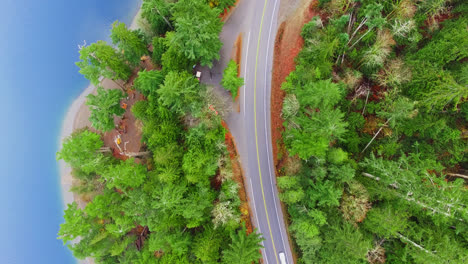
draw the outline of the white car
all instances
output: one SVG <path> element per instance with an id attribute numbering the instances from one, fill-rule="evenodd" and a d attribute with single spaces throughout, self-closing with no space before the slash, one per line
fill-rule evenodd
<path id="1" fill-rule="evenodd" d="M 286 257 L 284 252 L 280 252 L 279 255 L 280 262 L 281 264 L 285 264 L 287 263 L 286 261 Z"/>

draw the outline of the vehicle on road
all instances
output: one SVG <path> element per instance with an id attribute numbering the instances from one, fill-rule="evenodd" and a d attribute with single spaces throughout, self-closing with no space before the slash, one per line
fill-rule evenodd
<path id="1" fill-rule="evenodd" d="M 279 254 L 280 264 L 284 264 L 288 263 L 286 261 L 286 257 L 284 252 L 280 252 Z"/>

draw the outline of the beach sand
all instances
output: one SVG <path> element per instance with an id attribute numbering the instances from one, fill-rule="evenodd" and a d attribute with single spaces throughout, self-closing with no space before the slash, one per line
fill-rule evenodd
<path id="1" fill-rule="evenodd" d="M 96 93 L 96 87 L 90 84 L 80 95 L 78 98 L 73 101 L 68 110 L 63 121 L 59 140 L 60 140 L 59 146 L 61 148 L 63 140 L 70 136 L 76 129 L 92 126 L 88 119 L 90 114 L 89 108 L 85 105 L 86 96 L 91 93 Z M 78 203 L 81 208 L 85 207 L 85 203 L 71 192 L 70 191 L 73 181 L 71 173 L 72 171 L 71 167 L 62 160 L 58 161 L 62 198 L 64 209 L 71 203 L 74 201 Z M 120 87 L 111 80 L 104 79 L 100 84 L 106 89 L 117 89 Z M 134 17 L 129 29 L 137 29 L 138 25 L 137 21 L 141 13 L 141 7 Z M 90 258 L 83 260 L 78 260 L 78 264 L 91 264 L 95 262 Z"/>

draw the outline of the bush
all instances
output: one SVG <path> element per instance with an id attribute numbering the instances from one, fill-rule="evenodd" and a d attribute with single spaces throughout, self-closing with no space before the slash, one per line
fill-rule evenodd
<path id="1" fill-rule="evenodd" d="M 348 159 L 348 154 L 340 148 L 334 148 L 330 150 L 329 150 L 327 158 L 328 162 L 329 162 L 336 165 L 342 164 L 344 162 Z"/>
<path id="2" fill-rule="evenodd" d="M 243 85 L 244 83 L 244 79 L 239 77 L 238 76 L 238 65 L 234 60 L 230 60 L 230 61 L 224 71 L 223 76 L 221 83 L 222 86 L 229 91 L 230 91 L 233 99 L 234 101 L 237 96 L 239 87 Z"/>

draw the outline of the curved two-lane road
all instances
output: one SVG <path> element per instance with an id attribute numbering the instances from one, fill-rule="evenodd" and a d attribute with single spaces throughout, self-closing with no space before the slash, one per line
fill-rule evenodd
<path id="1" fill-rule="evenodd" d="M 284 251 L 287 263 L 293 263 L 292 257 L 279 200 L 274 169 L 271 142 L 270 106 L 271 84 L 271 76 L 275 37 L 277 29 L 277 19 L 279 4 L 279 0 L 249 0 L 254 15 L 248 16 L 250 20 L 250 30 L 244 34 L 243 47 L 243 58 L 241 67 L 245 83 L 241 95 L 241 113 L 243 122 L 245 149 L 243 160 L 246 169 L 251 208 L 253 212 L 254 224 L 265 237 L 264 248 L 262 252 L 265 263 L 280 263 L 279 253 Z"/>
<path id="2" fill-rule="evenodd" d="M 223 27 L 220 38 L 224 44 L 220 53 L 220 60 L 214 62 L 213 68 L 202 67 L 202 82 L 210 85 L 219 87 L 223 71 L 230 60 L 236 39 L 240 33 L 243 37 L 241 67 L 241 74 L 246 84 L 240 89 L 240 113 L 234 112 L 229 115 L 226 120 L 231 132 L 234 136 L 244 170 L 246 174 L 247 188 L 253 223 L 264 238 L 262 252 L 264 263 L 273 264 L 281 264 L 279 257 L 280 252 L 285 253 L 286 263 L 293 264 L 292 257 L 279 200 L 273 163 L 271 140 L 270 107 L 271 74 L 274 48 L 280 0 L 240 0 L 237 6 Z M 223 93 L 223 88 L 218 90 Z"/>

